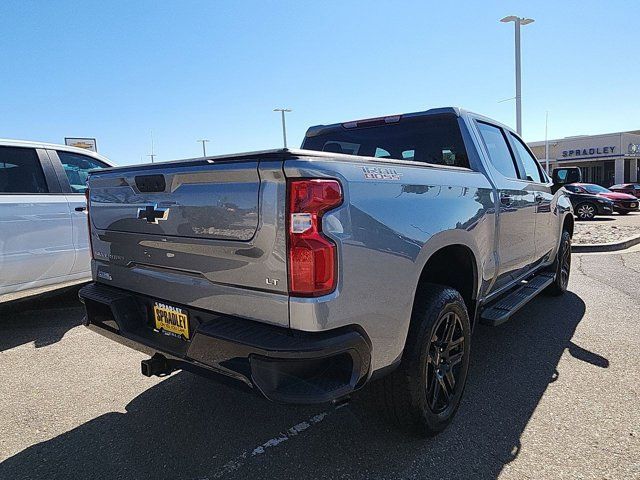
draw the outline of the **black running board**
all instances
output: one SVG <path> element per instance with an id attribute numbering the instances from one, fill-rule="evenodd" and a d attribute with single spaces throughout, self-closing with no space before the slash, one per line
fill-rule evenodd
<path id="1" fill-rule="evenodd" d="M 481 313 L 481 322 L 486 325 L 497 326 L 505 322 L 515 313 L 554 281 L 554 273 L 541 273 L 533 277 L 528 281 L 498 300 L 484 308 Z"/>

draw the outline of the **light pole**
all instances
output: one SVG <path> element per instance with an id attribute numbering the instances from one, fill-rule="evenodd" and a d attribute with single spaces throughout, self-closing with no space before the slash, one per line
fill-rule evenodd
<path id="1" fill-rule="evenodd" d="M 201 142 L 202 144 L 203 153 L 203 157 L 206 157 L 206 143 L 207 143 L 211 140 L 205 139 L 199 139 L 201 140 L 197 140 L 197 142 Z"/>
<path id="2" fill-rule="evenodd" d="M 154 142 L 153 133 L 151 130 L 150 134 L 151 142 L 151 153 L 148 155 L 146 156 L 150 157 L 151 163 L 154 163 L 154 158 L 155 160 L 156 155 L 154 152 Z"/>
<path id="3" fill-rule="evenodd" d="M 283 108 L 276 108 L 272 111 L 277 112 L 281 112 L 282 124 L 284 146 L 284 148 L 287 148 L 286 129 L 285 116 L 285 112 L 288 112 L 287 113 L 292 111 L 291 109 Z"/>
<path id="4" fill-rule="evenodd" d="M 504 23 L 514 22 L 515 26 L 515 54 L 516 98 L 516 130 L 519 135 L 522 135 L 521 114 L 521 59 L 520 36 L 520 27 L 534 22 L 534 20 L 529 18 L 519 17 L 513 15 L 502 18 L 500 21 Z"/>
<path id="5" fill-rule="evenodd" d="M 549 174 L 549 152 L 548 133 L 548 119 L 549 115 L 547 114 L 549 113 L 547 110 L 546 114 L 545 127 L 545 151 L 546 173 Z"/>

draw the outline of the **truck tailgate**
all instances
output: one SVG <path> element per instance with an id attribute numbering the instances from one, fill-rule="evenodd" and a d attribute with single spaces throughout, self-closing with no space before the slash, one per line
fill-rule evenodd
<path id="1" fill-rule="evenodd" d="M 257 161 L 237 164 L 204 165 L 166 168 L 160 174 L 157 170 L 137 171 L 119 171 L 96 178 L 91 185 L 92 203 L 91 219 L 96 229 L 143 234 L 246 241 L 252 238 L 258 226 L 258 210 L 260 181 Z"/>
<path id="2" fill-rule="evenodd" d="M 96 281 L 178 304 L 230 315 L 236 315 L 288 326 L 285 216 L 286 182 L 282 169 L 283 161 L 258 154 L 255 158 L 207 160 L 124 167 L 92 173 L 89 179 L 91 235 L 94 255 L 93 274 Z"/>

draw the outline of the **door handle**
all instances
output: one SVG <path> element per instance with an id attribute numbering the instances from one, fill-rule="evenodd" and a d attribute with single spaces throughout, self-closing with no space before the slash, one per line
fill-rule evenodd
<path id="1" fill-rule="evenodd" d="M 511 205 L 512 201 L 513 201 L 512 196 L 506 193 L 501 193 L 500 196 L 500 201 L 503 205 L 507 206 Z"/>
<path id="2" fill-rule="evenodd" d="M 75 207 L 75 211 L 78 212 L 83 212 L 87 210 L 87 207 L 83 206 L 77 206 L 79 207 Z"/>

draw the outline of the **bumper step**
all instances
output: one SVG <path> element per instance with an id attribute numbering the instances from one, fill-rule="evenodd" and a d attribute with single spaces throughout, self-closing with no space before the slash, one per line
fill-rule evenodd
<path id="1" fill-rule="evenodd" d="M 481 322 L 486 325 L 497 326 L 505 322 L 515 313 L 554 281 L 554 274 L 545 272 L 535 276 L 525 283 L 498 300 L 484 308 L 481 314 Z"/>

